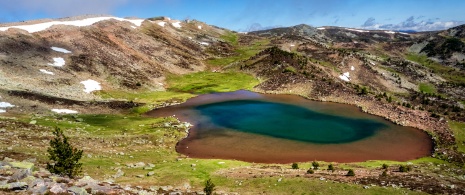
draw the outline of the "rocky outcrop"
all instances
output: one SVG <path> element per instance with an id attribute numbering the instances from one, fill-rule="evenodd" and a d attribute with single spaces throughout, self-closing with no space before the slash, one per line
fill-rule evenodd
<path id="1" fill-rule="evenodd" d="M 35 167 L 34 163 L 25 161 L 19 162 L 7 157 L 2 161 L 0 161 L 0 194 L 72 194 L 77 195 L 100 194 L 139 194 L 143 195 L 158 194 L 203 194 L 203 192 L 199 192 L 191 191 L 191 187 L 188 183 L 180 187 L 166 186 L 152 186 L 145 188 L 138 186 L 123 185 L 116 184 L 111 181 L 101 181 L 94 179 L 89 176 L 85 176 L 78 178 L 70 178 L 52 174 L 43 168 L 39 167 Z M 152 171 L 147 174 L 154 174 L 154 172 Z"/>

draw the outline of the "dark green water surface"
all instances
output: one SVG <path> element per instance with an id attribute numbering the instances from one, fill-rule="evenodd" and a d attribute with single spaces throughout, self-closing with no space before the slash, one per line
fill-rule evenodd
<path id="1" fill-rule="evenodd" d="M 303 107 L 293 105 L 274 102 L 267 102 L 255 100 L 236 100 L 202 105 L 195 107 L 202 115 L 208 117 L 213 124 L 219 127 L 231 129 L 248 133 L 253 133 L 275 137 L 314 143 L 345 143 L 360 140 L 371 136 L 387 127 L 387 125 L 374 120 L 366 119 L 356 119 L 316 112 Z"/>

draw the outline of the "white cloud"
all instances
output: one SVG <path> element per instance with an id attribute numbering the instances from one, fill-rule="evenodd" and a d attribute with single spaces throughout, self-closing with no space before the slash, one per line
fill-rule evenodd
<path id="1" fill-rule="evenodd" d="M 424 20 L 422 20 L 418 22 L 415 21 L 415 17 L 411 16 L 404 21 L 398 24 L 384 24 L 376 23 L 375 19 L 371 17 L 361 26 L 361 28 L 373 30 L 393 30 L 397 31 L 402 30 L 425 31 L 432 31 L 443 30 L 454 27 L 460 25 L 465 24 L 465 21 L 436 21 L 432 19 Z"/>

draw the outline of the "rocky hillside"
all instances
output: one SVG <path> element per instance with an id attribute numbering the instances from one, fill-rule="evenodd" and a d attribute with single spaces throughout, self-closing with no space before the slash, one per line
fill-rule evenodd
<path id="1" fill-rule="evenodd" d="M 82 101 L 96 100 L 100 98 L 92 94 L 92 90 L 164 90 L 165 76 L 173 74 L 177 75 L 201 71 L 206 68 L 204 60 L 222 52 L 206 52 L 206 50 L 222 50 L 224 43 L 219 37 L 229 31 L 215 27 L 210 26 L 198 21 L 182 21 L 174 20 L 164 17 L 151 18 L 146 20 L 138 19 L 126 19 L 100 16 L 98 17 L 87 17 L 69 18 L 58 20 L 45 20 L 11 24 L 4 24 L 0 28 L 0 96 L 15 98 L 19 94 L 31 94 L 35 97 L 45 96 L 39 99 L 61 98 Z M 38 99 L 28 96 L 22 96 L 35 101 Z M 23 102 L 9 102 L 15 104 L 27 104 Z"/>

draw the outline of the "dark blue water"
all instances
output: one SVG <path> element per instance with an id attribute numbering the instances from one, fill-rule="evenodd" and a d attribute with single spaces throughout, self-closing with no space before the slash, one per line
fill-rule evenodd
<path id="1" fill-rule="evenodd" d="M 287 104 L 254 100 L 236 100 L 202 105 L 194 107 L 202 115 L 208 117 L 212 123 L 218 127 L 230 129 L 243 132 L 270 136 L 274 137 L 314 143 L 329 144 L 346 143 L 360 140 L 374 135 L 377 131 L 381 131 L 389 126 L 374 120 L 364 119 L 357 119 L 316 112 L 303 107 Z"/>

